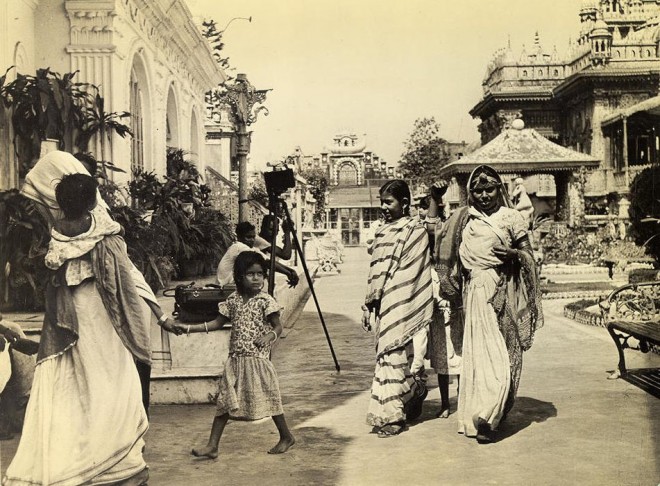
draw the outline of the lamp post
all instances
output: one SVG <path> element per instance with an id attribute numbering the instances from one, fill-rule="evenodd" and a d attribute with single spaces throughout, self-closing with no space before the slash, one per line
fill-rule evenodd
<path id="1" fill-rule="evenodd" d="M 247 213 L 246 206 L 248 197 L 247 192 L 247 157 L 250 151 L 251 132 L 247 132 L 247 127 L 255 122 L 259 113 L 263 111 L 268 116 L 268 109 L 263 105 L 268 90 L 257 90 L 247 79 L 246 74 L 238 74 L 234 83 L 225 85 L 226 90 L 225 98 L 230 108 L 237 130 L 237 152 L 239 164 L 239 222 L 247 221 Z"/>

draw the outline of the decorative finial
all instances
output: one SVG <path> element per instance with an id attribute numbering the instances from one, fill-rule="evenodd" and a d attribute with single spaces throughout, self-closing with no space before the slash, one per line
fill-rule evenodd
<path id="1" fill-rule="evenodd" d="M 515 129 L 516 130 L 520 130 L 524 129 L 525 125 L 523 120 L 520 118 L 516 119 L 511 123 L 511 128 Z"/>

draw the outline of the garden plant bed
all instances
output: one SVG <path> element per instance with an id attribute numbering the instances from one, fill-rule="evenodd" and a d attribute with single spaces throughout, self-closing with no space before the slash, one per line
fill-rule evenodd
<path id="1" fill-rule="evenodd" d="M 604 322 L 598 307 L 598 300 L 592 299 L 582 299 L 565 305 L 563 312 L 564 316 L 582 324 L 594 326 L 604 327 Z"/>
<path id="2" fill-rule="evenodd" d="M 601 282 L 542 282 L 541 287 L 541 291 L 544 298 L 549 299 L 574 298 L 594 298 L 606 295 L 617 287 L 613 282 L 603 281 Z"/>

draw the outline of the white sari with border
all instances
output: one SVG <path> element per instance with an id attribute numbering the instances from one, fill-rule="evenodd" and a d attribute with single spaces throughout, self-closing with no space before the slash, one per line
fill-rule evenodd
<path id="1" fill-rule="evenodd" d="M 497 429 L 504 412 L 511 384 L 510 360 L 505 340 L 500 330 L 496 313 L 490 301 L 501 278 L 498 268 L 503 263 L 493 252 L 494 245 L 503 245 L 508 247 L 525 233 L 524 221 L 516 210 L 503 207 L 489 217 L 471 207 L 469 211 L 470 218 L 463 231 L 459 254 L 464 268 L 469 271 L 469 277 L 465 279 L 463 294 L 465 321 L 463 345 L 463 358 L 457 415 L 460 432 L 472 438 L 477 435 L 477 428 L 480 420 L 488 423 L 493 430 Z"/>

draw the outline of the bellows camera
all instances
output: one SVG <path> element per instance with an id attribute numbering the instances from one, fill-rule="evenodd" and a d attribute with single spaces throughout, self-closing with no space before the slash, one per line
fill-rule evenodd
<path id="1" fill-rule="evenodd" d="M 263 173 L 267 193 L 271 196 L 278 196 L 280 195 L 289 189 L 295 187 L 295 179 L 293 170 L 289 168 L 279 169 L 274 168 L 272 171 Z"/>

